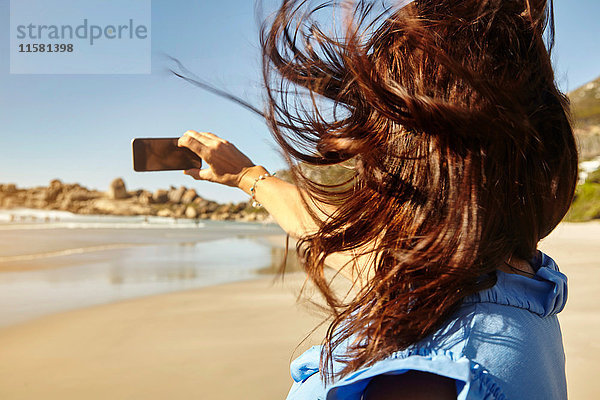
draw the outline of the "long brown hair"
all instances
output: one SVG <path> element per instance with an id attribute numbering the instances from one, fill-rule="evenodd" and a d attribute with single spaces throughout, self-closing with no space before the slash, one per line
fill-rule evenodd
<path id="1" fill-rule="evenodd" d="M 539 0 L 426 0 L 391 4 L 364 1 L 313 3 L 308 0 L 283 0 L 277 12 L 262 27 L 261 40 L 267 109 L 264 116 L 288 163 L 295 183 L 307 192 L 306 205 L 312 198 L 338 207 L 332 218 L 322 222 L 313 214 L 320 229 L 296 242 L 307 272 L 327 301 L 334 315 L 323 345 L 321 364 L 325 379 L 332 378 L 333 351 L 341 342 L 351 339 L 341 376 L 411 345 L 435 331 L 450 317 L 465 296 L 495 285 L 497 266 L 511 254 L 528 260 L 534 256 L 538 241 L 550 233 L 565 215 L 572 201 L 577 177 L 577 154 L 571 126 L 567 99 L 556 87 L 550 56 L 553 40 L 552 1 Z M 376 240 L 376 260 L 365 284 L 351 300 L 343 301 L 336 296 L 324 274 L 324 260 L 330 254 L 357 249 Z M 319 166 L 336 164 L 353 161 L 356 169 L 352 179 L 329 186 L 308 178 L 299 164 Z M 337 26 L 327 33 L 322 22 Z"/>

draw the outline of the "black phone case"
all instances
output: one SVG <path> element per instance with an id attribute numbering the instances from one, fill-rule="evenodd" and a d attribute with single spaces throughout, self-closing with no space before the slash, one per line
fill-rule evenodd
<path id="1" fill-rule="evenodd" d="M 178 138 L 137 138 L 132 140 L 133 170 L 139 172 L 162 171 L 184 170 L 202 167 L 202 159 L 193 152 L 187 148 L 177 146 Z"/>

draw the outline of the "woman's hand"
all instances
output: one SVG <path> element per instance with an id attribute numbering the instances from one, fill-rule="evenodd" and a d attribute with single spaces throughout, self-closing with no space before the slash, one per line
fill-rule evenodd
<path id="1" fill-rule="evenodd" d="M 211 133 L 188 130 L 184 134 L 178 141 L 178 146 L 188 148 L 200 157 L 208 164 L 209 168 L 199 169 L 191 169 L 183 172 L 197 180 L 205 180 L 233 187 L 239 187 L 244 175 L 249 169 L 255 165 L 249 158 L 240 151 L 231 143 Z"/>

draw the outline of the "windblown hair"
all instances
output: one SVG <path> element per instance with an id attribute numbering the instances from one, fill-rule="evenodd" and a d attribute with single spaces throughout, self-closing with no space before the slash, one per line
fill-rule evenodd
<path id="1" fill-rule="evenodd" d="M 538 241 L 550 233 L 565 215 L 572 201 L 577 177 L 577 156 L 567 99 L 556 87 L 550 56 L 553 43 L 553 4 L 544 0 L 436 0 L 398 1 L 391 5 L 366 1 L 314 3 L 310 1 L 284 0 L 276 13 L 264 24 L 261 33 L 267 122 L 291 169 L 294 182 L 303 190 L 306 206 L 312 198 L 337 207 L 332 217 L 323 222 L 314 214 L 319 231 L 299 239 L 297 247 L 309 276 L 324 296 L 334 315 L 322 348 L 321 366 L 326 380 L 333 378 L 333 350 L 342 342 L 350 339 L 340 377 L 414 344 L 439 329 L 467 296 L 496 284 L 496 268 L 511 254 L 528 260 L 535 256 Z M 324 275 L 325 258 L 333 253 L 359 249 L 374 242 L 376 259 L 366 282 L 352 299 L 341 301 Z M 329 186 L 312 180 L 299 168 L 300 163 L 317 166 L 337 164 L 354 160 L 355 172 L 350 180 Z M 324 21 L 333 27 L 329 33 L 322 28 Z"/>

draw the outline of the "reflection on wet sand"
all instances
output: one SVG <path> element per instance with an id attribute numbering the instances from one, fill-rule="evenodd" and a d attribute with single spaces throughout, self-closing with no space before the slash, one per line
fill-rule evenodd
<path id="1" fill-rule="evenodd" d="M 285 249 L 277 247 L 271 247 L 270 252 L 270 256 L 271 262 L 267 265 L 257 270 L 256 272 L 263 275 L 266 274 L 278 274 L 281 270 L 285 253 Z M 284 272 L 287 273 L 303 271 L 303 268 L 297 256 L 295 248 L 290 247 L 285 262 L 285 267 Z"/>
<path id="2" fill-rule="evenodd" d="M 265 274 L 275 274 L 279 269 L 284 257 L 284 249 L 248 236 L 197 242 L 188 239 L 178 243 L 140 244 L 124 247 L 106 247 L 101 250 L 74 254 L 60 255 L 28 261 L 28 268 L 20 270 L 10 262 L 0 262 L 0 325 L 10 325 L 48 314 L 136 297 L 185 290 L 243 280 L 253 279 Z M 300 269 L 294 249 L 291 245 L 287 257 L 286 272 L 296 271 Z M 33 268 L 33 263 L 43 264 L 52 263 L 53 267 Z"/>

